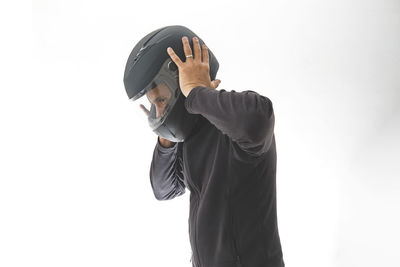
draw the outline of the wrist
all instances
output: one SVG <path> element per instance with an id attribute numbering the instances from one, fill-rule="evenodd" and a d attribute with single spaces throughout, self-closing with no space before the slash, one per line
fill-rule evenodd
<path id="1" fill-rule="evenodd" d="M 166 148 L 168 148 L 173 146 L 177 143 L 175 142 L 173 142 L 163 138 L 159 136 L 158 139 L 159 137 L 159 141 L 161 145 L 162 146 Z"/>
<path id="2" fill-rule="evenodd" d="M 183 93 L 185 97 L 187 97 L 191 91 L 197 87 L 207 87 L 206 85 L 200 84 L 196 84 L 194 85 L 193 85 L 190 87 L 186 89 L 181 93 Z"/>

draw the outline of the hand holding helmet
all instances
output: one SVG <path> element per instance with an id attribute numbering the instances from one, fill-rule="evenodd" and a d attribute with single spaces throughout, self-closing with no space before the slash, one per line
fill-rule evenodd
<path id="1" fill-rule="evenodd" d="M 199 41 L 197 37 L 193 37 L 194 57 L 187 37 L 185 35 L 182 39 L 183 46 L 186 57 L 186 61 L 182 62 L 181 60 L 175 53 L 171 47 L 168 47 L 167 51 L 169 55 L 173 61 L 177 66 L 179 71 L 179 82 L 182 93 L 186 98 L 191 90 L 196 87 L 201 86 L 216 89 L 221 81 L 218 79 L 211 81 L 210 77 L 210 73 L 209 58 L 208 49 L 204 43 L 201 49 Z"/>

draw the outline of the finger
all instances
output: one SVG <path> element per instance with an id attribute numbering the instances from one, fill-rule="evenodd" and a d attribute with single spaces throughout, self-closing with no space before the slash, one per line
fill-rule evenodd
<path id="1" fill-rule="evenodd" d="M 169 55 L 173 61 L 178 67 L 179 69 L 183 63 L 181 60 L 176 54 L 170 46 L 169 48 L 168 46 L 167 51 Z"/>
<path id="2" fill-rule="evenodd" d="M 203 43 L 202 50 L 202 55 L 203 61 L 204 63 L 209 64 L 209 58 L 208 49 L 206 45 L 204 44 Z"/>
<path id="3" fill-rule="evenodd" d="M 186 56 L 191 55 L 193 55 L 192 52 L 189 42 L 188 38 L 185 35 L 182 39 L 183 44 L 184 52 Z M 186 57 L 186 62 L 189 59 L 190 60 L 194 59 L 192 58 L 194 57 Z"/>
<path id="4" fill-rule="evenodd" d="M 193 41 L 194 55 L 194 60 L 197 61 L 201 62 L 201 50 L 199 40 L 197 37 L 193 37 Z"/>
<path id="5" fill-rule="evenodd" d="M 140 104 L 140 108 L 143 110 L 147 117 L 148 115 L 149 117 L 150 111 L 142 104 Z"/>

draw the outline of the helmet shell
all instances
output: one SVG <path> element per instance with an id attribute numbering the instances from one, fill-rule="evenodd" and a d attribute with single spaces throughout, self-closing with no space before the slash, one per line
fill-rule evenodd
<path id="1" fill-rule="evenodd" d="M 155 76 L 159 71 L 166 59 L 170 57 L 166 49 L 170 46 L 183 62 L 186 60 L 183 48 L 182 39 L 183 36 L 187 36 L 193 52 L 193 43 L 192 38 L 196 36 L 199 38 L 200 45 L 204 44 L 203 40 L 189 29 L 183 26 L 177 25 L 173 25 L 160 28 L 148 34 L 137 43 L 130 54 L 126 64 L 123 81 L 126 91 L 129 98 L 134 100 L 140 97 L 139 93 Z M 211 80 L 215 79 L 219 66 L 218 61 L 212 52 L 208 47 L 210 71 L 210 76 Z"/>

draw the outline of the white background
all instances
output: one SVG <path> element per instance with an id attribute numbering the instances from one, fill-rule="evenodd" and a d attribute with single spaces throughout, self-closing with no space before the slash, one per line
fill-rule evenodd
<path id="1" fill-rule="evenodd" d="M 270 98 L 274 104 L 277 153 L 278 222 L 286 266 L 333 266 L 337 267 L 372 266 L 400 266 L 399 252 L 400 244 L 400 169 L 400 0 L 372 0 L 201 1 L 86 1 L 36 0 L 31 3 L 1 3 L 1 22 L 0 170 L 0 266 L 191 266 L 188 230 L 189 192 L 170 201 L 156 201 L 152 191 L 149 178 L 149 168 L 157 137 L 149 128 L 142 112 L 136 104 L 128 100 L 122 81 L 126 61 L 134 45 L 147 33 L 163 26 L 179 24 L 188 27 L 203 39 L 219 60 L 220 68 L 217 77 L 222 80 L 219 89 L 242 91 L 253 90 Z"/>

